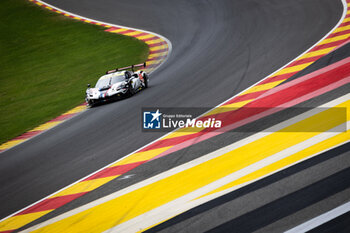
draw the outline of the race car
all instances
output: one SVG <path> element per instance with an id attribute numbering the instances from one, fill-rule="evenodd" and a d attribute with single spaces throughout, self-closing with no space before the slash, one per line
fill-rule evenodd
<path id="1" fill-rule="evenodd" d="M 88 88 L 86 91 L 86 103 L 92 107 L 97 104 L 111 100 L 115 100 L 119 99 L 123 97 L 127 97 L 131 96 L 140 91 L 148 87 L 149 77 L 147 73 L 141 70 L 135 71 L 136 68 L 142 67 L 146 67 L 146 63 L 142 63 L 144 64 L 139 64 L 107 71 L 106 74 L 99 78 L 94 88 L 90 88 L 90 84 L 88 84 Z"/>

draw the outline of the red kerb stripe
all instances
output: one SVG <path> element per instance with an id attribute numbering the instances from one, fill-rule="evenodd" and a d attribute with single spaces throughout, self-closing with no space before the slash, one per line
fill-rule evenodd
<path id="1" fill-rule="evenodd" d="M 121 28 L 119 27 L 111 27 L 111 28 L 104 30 L 108 32 L 110 31 L 113 31 Z"/>
<path id="2" fill-rule="evenodd" d="M 284 80 L 289 78 L 293 76 L 295 74 L 299 72 L 297 70 L 296 72 L 290 73 L 279 75 L 273 76 L 264 80 L 265 81 L 260 82 L 259 85 L 260 85 L 273 82 L 281 80 Z"/>
<path id="3" fill-rule="evenodd" d="M 225 103 L 224 105 L 226 105 L 234 103 L 243 101 L 257 98 L 259 96 L 267 91 L 268 90 L 264 90 L 262 91 L 250 93 L 244 95 L 238 96 L 231 100 Z"/>
<path id="4" fill-rule="evenodd" d="M 49 121 L 50 122 L 60 121 L 68 119 L 76 115 L 78 113 L 73 113 L 71 114 L 65 114 L 57 117 Z"/>
<path id="5" fill-rule="evenodd" d="M 346 22 L 344 23 L 343 23 L 337 28 L 350 25 L 350 22 Z"/>
<path id="6" fill-rule="evenodd" d="M 70 202 L 87 193 L 88 192 L 84 192 L 80 193 L 63 196 L 46 199 L 27 209 L 15 215 L 20 215 L 37 212 L 49 210 L 53 210 L 58 208 L 64 205 L 69 202 Z"/>
<path id="7" fill-rule="evenodd" d="M 329 35 L 327 38 L 327 39 L 330 38 L 337 37 L 338 36 L 345 35 L 350 33 L 350 30 L 343 30 L 345 31 L 340 31 Z"/>
<path id="8" fill-rule="evenodd" d="M 124 174 L 125 173 L 142 164 L 146 162 L 147 161 L 143 161 L 139 162 L 133 163 L 117 166 L 113 167 L 109 167 L 85 179 L 84 181 L 89 180 L 91 180 L 99 178 L 107 177 Z"/>
<path id="9" fill-rule="evenodd" d="M 179 144 L 192 138 L 197 137 L 203 133 L 200 132 L 192 134 L 172 138 L 164 139 L 157 141 L 150 145 L 145 148 L 142 149 L 141 152 L 159 148 L 173 146 Z"/>
<path id="10" fill-rule="evenodd" d="M 298 60 L 297 62 L 296 60 L 296 64 L 298 65 L 306 63 L 314 62 L 324 56 L 325 55 L 317 55 L 319 56 L 310 57 Z"/>
<path id="11" fill-rule="evenodd" d="M 130 29 L 125 31 L 119 32 L 117 33 L 121 34 L 124 34 L 132 32 L 135 32 L 135 30 L 132 30 Z"/>
<path id="12" fill-rule="evenodd" d="M 153 37 L 144 39 L 139 39 L 143 41 L 148 41 L 158 39 L 158 37 L 156 36 Z"/>
<path id="13" fill-rule="evenodd" d="M 157 43 L 148 45 L 150 47 L 154 47 L 166 44 L 165 42 L 161 42 Z"/>
<path id="14" fill-rule="evenodd" d="M 320 45 L 313 48 L 313 51 L 318 51 L 316 50 L 324 49 L 332 47 L 338 46 L 345 42 L 345 41 L 349 39 L 342 39 L 344 40 L 340 40 L 338 41 L 332 42 L 325 44 Z"/>
<path id="15" fill-rule="evenodd" d="M 149 33 L 143 32 L 141 33 L 136 35 L 136 37 L 144 36 L 149 35 Z M 139 39 L 142 40 L 144 39 Z"/>
<path id="16" fill-rule="evenodd" d="M 41 131 L 33 131 L 27 132 L 23 134 L 22 135 L 17 137 L 11 140 L 13 140 L 27 139 L 33 137 L 42 132 L 44 131 L 39 130 Z"/>

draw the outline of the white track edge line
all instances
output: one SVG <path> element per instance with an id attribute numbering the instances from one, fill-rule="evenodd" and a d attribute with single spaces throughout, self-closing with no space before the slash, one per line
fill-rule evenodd
<path id="1" fill-rule="evenodd" d="M 350 201 L 346 203 L 341 205 L 333 209 L 322 214 L 307 221 L 289 230 L 285 231 L 285 233 L 292 233 L 305 232 L 313 229 L 336 218 L 339 216 L 344 214 L 350 211 Z"/>

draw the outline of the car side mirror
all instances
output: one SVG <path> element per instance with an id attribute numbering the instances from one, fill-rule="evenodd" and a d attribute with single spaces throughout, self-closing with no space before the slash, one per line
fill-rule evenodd
<path id="1" fill-rule="evenodd" d="M 90 88 L 92 86 L 89 84 L 87 84 L 87 87 Z"/>

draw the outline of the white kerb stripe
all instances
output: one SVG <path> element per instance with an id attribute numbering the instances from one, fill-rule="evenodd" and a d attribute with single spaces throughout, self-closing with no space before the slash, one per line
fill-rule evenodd
<path id="1" fill-rule="evenodd" d="M 313 229 L 337 217 L 350 211 L 350 202 L 348 202 L 344 204 L 319 216 L 312 219 L 285 232 L 286 233 L 296 233 L 305 232 Z"/>

